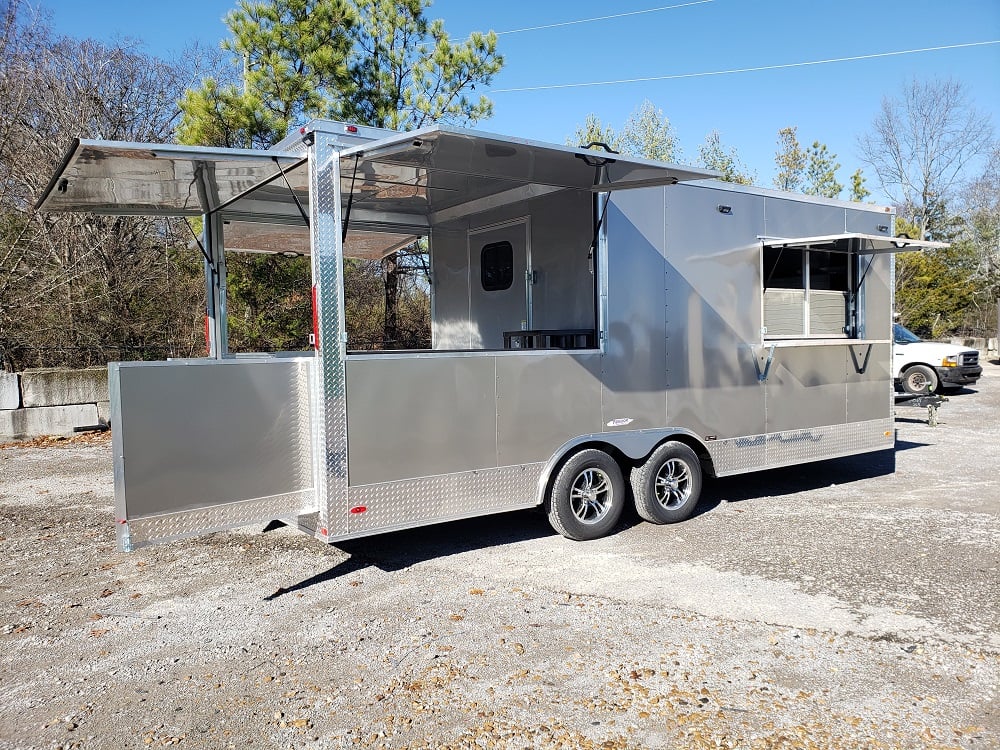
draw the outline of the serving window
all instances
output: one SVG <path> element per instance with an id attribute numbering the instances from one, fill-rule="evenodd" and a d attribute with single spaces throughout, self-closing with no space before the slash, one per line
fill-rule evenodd
<path id="1" fill-rule="evenodd" d="M 768 246 L 764 245 L 762 258 L 763 298 L 763 321 L 766 338 L 822 337 L 827 338 L 849 337 L 851 333 L 851 304 L 854 292 L 851 270 L 851 255 L 845 251 L 808 247 Z"/>

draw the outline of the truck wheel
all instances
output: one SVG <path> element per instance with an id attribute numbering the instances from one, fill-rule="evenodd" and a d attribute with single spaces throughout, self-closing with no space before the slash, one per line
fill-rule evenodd
<path id="1" fill-rule="evenodd" d="M 700 461 L 692 449 L 683 443 L 672 441 L 660 445 L 642 466 L 633 469 L 631 479 L 636 508 L 640 516 L 649 522 L 657 524 L 675 523 L 688 519 L 693 513 L 699 500 L 702 484 L 702 473 Z"/>
<path id="2" fill-rule="evenodd" d="M 557 474 L 552 486 L 548 503 L 548 519 L 553 528 L 565 537 L 579 541 L 595 539 L 607 535 L 617 523 L 623 510 L 625 499 L 625 485 L 619 465 L 609 454 L 597 449 L 586 449 L 575 454 L 567 460 Z"/>
<path id="3" fill-rule="evenodd" d="M 914 365 L 906 369 L 903 374 L 902 381 L 902 387 L 907 393 L 916 395 L 932 393 L 936 392 L 938 388 L 938 379 L 936 374 L 930 367 L 923 365 Z"/>

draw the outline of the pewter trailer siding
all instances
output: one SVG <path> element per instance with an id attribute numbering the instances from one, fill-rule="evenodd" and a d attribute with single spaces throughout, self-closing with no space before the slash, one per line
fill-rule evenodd
<path id="1" fill-rule="evenodd" d="M 894 252 L 915 246 L 892 237 L 891 211 L 720 183 L 694 169 L 437 126 L 404 135 L 319 121 L 269 152 L 77 141 L 41 203 L 42 209 L 203 217 L 212 356 L 205 359 L 110 365 L 118 539 L 123 549 L 272 518 L 283 518 L 327 542 L 442 521 L 540 505 L 561 462 L 582 447 L 599 447 L 631 467 L 669 438 L 693 447 L 709 475 L 731 474 L 894 447 L 889 359 Z M 316 306 L 316 349 L 287 355 L 230 355 L 226 349 L 225 248 L 310 253 Z M 430 242 L 432 349 L 401 352 L 352 352 L 345 333 L 343 273 L 344 256 L 377 258 L 419 236 Z M 770 277 L 779 266 L 813 282 L 769 289 Z"/>

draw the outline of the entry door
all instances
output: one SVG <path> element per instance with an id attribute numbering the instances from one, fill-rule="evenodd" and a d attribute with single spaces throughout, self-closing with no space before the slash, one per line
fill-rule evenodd
<path id="1" fill-rule="evenodd" d="M 470 326 L 473 335 L 472 348 L 503 349 L 503 332 L 531 329 L 529 218 L 522 218 L 508 222 L 470 230 L 469 236 L 470 300 Z"/>

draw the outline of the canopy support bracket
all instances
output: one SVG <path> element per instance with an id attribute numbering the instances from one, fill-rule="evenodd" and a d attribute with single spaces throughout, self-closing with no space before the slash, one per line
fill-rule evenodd
<path id="1" fill-rule="evenodd" d="M 355 161 L 352 173 L 351 184 L 342 224 L 342 236 L 341 240 L 342 244 L 346 242 L 347 235 L 349 227 L 350 216 L 354 197 L 354 190 L 356 177 L 362 152 L 358 152 L 355 156 Z"/>

